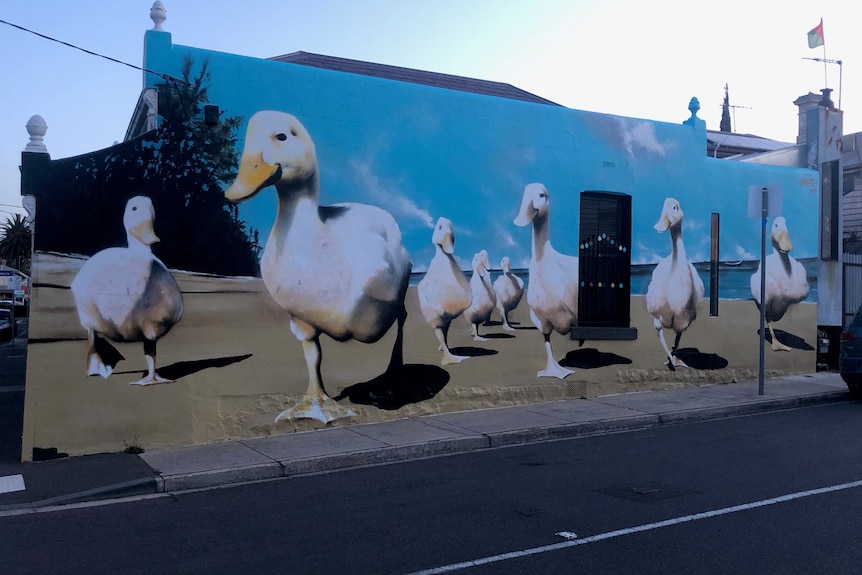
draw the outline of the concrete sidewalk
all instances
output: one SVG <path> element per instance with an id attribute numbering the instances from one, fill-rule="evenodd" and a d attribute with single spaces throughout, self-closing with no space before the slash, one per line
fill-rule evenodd
<path id="1" fill-rule="evenodd" d="M 427 416 L 379 423 L 344 426 L 305 432 L 197 446 L 153 450 L 140 455 L 114 454 L 70 458 L 39 463 L 0 465 L 0 479 L 20 474 L 27 489 L 0 494 L 0 511 L 36 509 L 47 506 L 138 493 L 170 492 L 377 464 L 547 440 L 602 434 L 850 400 L 847 389 L 837 372 L 821 372 L 765 380 L 764 395 L 758 395 L 758 381 L 709 385 L 674 390 L 643 392 Z"/>

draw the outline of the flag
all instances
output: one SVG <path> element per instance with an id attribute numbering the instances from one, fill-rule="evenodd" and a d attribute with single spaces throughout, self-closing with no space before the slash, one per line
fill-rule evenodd
<path id="1" fill-rule="evenodd" d="M 815 48 L 824 45 L 825 41 L 823 29 L 823 21 L 821 17 L 820 23 L 814 28 L 807 33 L 807 36 L 809 48 Z"/>

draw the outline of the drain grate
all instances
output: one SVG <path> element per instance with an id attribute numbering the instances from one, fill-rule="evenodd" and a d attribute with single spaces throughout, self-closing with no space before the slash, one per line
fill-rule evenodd
<path id="1" fill-rule="evenodd" d="M 698 494 L 699 492 L 692 490 L 650 481 L 620 486 L 615 486 L 592 490 L 595 492 L 635 502 L 650 502 L 663 500 L 693 494 Z"/>

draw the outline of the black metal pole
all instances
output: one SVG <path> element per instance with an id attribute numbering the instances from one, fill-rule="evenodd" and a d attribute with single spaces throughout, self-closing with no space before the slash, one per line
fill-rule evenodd
<path id="1" fill-rule="evenodd" d="M 766 275 L 766 227 L 768 215 L 768 190 L 765 186 L 762 190 L 762 208 L 761 251 L 760 306 L 760 330 L 759 353 L 759 380 L 758 395 L 764 395 L 764 370 L 765 312 L 766 306 L 765 297 Z"/>

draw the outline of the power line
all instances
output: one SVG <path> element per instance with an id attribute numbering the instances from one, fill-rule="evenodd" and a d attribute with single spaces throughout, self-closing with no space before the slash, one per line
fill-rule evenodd
<path id="1" fill-rule="evenodd" d="M 116 59 L 112 57 L 97 53 L 70 43 L 51 37 L 10 22 L 0 19 L 0 23 L 4 24 L 39 37 L 83 52 L 89 55 L 98 57 L 141 71 L 158 76 L 168 82 L 185 82 L 169 75 L 157 72 Z"/>

